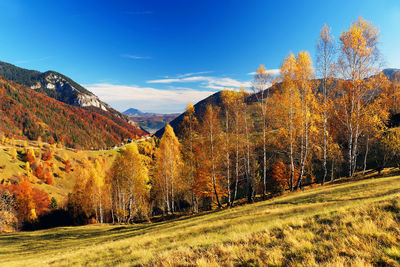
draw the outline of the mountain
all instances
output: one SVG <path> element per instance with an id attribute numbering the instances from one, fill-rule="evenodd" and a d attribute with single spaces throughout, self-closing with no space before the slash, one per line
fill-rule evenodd
<path id="1" fill-rule="evenodd" d="M 104 111 L 103 115 L 91 108 L 82 108 L 61 102 L 29 88 L 7 80 L 0 76 L 0 131 L 7 135 L 17 138 L 26 138 L 36 140 L 39 136 L 46 142 L 62 142 L 69 147 L 96 148 L 104 148 L 112 146 L 121 142 L 125 139 L 135 139 L 147 133 L 124 120 Z"/>
<path id="2" fill-rule="evenodd" d="M 394 76 L 399 75 L 397 78 L 400 77 L 400 69 L 392 68 L 387 68 L 389 69 L 384 69 L 382 72 L 391 79 L 395 79 L 396 77 Z"/>
<path id="3" fill-rule="evenodd" d="M 30 88 L 35 91 L 43 93 L 48 96 L 67 104 L 91 110 L 93 112 L 99 113 L 100 115 L 105 116 L 121 126 L 124 127 L 125 122 L 129 123 L 137 127 L 137 125 L 126 116 L 112 108 L 107 104 L 103 102 L 95 95 L 91 92 L 68 77 L 55 71 L 47 71 L 42 73 L 38 71 L 25 69 L 0 61 L 0 75 L 7 79 L 16 83 Z M 121 121 L 125 121 L 122 124 Z"/>
<path id="4" fill-rule="evenodd" d="M 122 113 L 124 114 L 131 117 L 138 116 L 142 116 L 146 114 L 147 114 L 149 113 L 144 113 L 139 110 L 134 108 L 131 108 L 127 110 Z"/>
<path id="5" fill-rule="evenodd" d="M 174 119 L 180 114 L 178 113 L 167 114 L 151 113 L 146 113 L 134 108 L 131 108 L 127 110 L 122 113 L 128 116 L 133 120 L 141 127 L 147 131 L 151 132 L 155 132 L 160 129 L 164 127 L 168 123 Z"/>
<path id="6" fill-rule="evenodd" d="M 195 112 L 195 116 L 201 119 L 205 111 L 207 105 L 210 104 L 213 106 L 221 106 L 221 91 L 220 91 L 202 100 L 195 105 L 194 104 Z M 181 131 L 180 125 L 186 113 L 182 113 L 182 114 L 178 116 L 169 123 L 174 129 L 175 133 L 179 136 Z M 383 74 L 387 75 L 391 79 L 395 79 L 397 74 L 400 79 L 400 69 L 390 68 L 382 70 Z M 248 105 L 257 101 L 257 95 L 251 94 L 246 97 L 245 101 Z M 161 139 L 164 132 L 164 128 L 159 129 L 154 135 Z M 281 86 L 281 83 L 277 83 L 273 86 L 276 88 L 271 87 L 269 88 L 270 92 L 273 92 Z M 319 85 L 321 80 L 316 80 L 319 81 Z M 317 89 L 320 90 L 321 88 Z"/>
<path id="7" fill-rule="evenodd" d="M 207 104 L 208 105 L 216 106 L 220 106 L 221 104 L 221 91 L 218 92 L 202 100 L 196 104 L 194 105 L 195 111 L 195 116 L 198 118 L 202 118 L 202 117 L 205 112 Z M 180 132 L 180 128 L 179 127 L 186 113 L 182 113 L 174 119 L 169 123 L 172 127 L 177 135 L 179 136 Z M 164 132 L 164 127 L 163 127 L 154 134 L 156 137 L 161 138 Z"/>

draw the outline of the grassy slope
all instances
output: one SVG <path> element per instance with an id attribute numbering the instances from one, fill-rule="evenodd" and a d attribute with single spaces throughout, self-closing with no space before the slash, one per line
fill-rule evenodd
<path id="1" fill-rule="evenodd" d="M 129 226 L 93 225 L 78 227 L 68 227 L 32 232 L 17 233 L 0 236 L 0 265 L 24 265 L 35 266 L 56 265 L 111 265 L 164 264 L 168 265 L 189 264 L 273 264 L 308 263 L 312 265 L 325 259 L 328 264 L 340 266 L 343 261 L 350 261 L 354 264 L 363 264 L 367 262 L 394 264 L 400 260 L 399 219 L 400 176 L 372 179 L 331 185 L 289 194 L 270 200 L 221 211 L 166 222 Z"/>
<path id="2" fill-rule="evenodd" d="M 66 200 L 68 193 L 71 193 L 76 180 L 76 174 L 74 171 L 74 167 L 81 162 L 83 158 L 91 157 L 94 158 L 99 156 L 105 158 L 108 165 L 112 164 L 114 156 L 117 154 L 117 150 L 97 151 L 81 151 L 63 148 L 56 148 L 52 147 L 53 155 L 51 162 L 54 164 L 53 173 L 57 174 L 57 177 L 53 177 L 53 184 L 49 185 L 45 184 L 35 177 L 32 177 L 33 186 L 45 191 L 49 194 L 50 198 L 54 197 L 60 204 Z M 0 181 L 4 179 L 6 180 L 12 177 L 12 176 L 21 174 L 26 175 L 25 164 L 21 156 L 18 156 L 16 160 L 12 160 L 10 152 L 10 148 L 0 146 L 0 167 L 5 167 L 0 169 Z M 27 141 L 28 147 L 33 148 L 37 157 L 45 151 L 45 147 L 49 146 L 48 144 L 44 143 L 41 149 L 36 141 Z M 64 169 L 64 164 L 62 161 L 67 158 L 70 159 L 72 163 L 73 169 L 70 173 L 66 173 Z M 16 141 L 17 151 L 22 155 L 26 150 L 23 146 L 24 141 Z"/>

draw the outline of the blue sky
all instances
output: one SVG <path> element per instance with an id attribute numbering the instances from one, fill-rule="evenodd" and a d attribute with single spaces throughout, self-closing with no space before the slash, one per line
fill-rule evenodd
<path id="1" fill-rule="evenodd" d="M 373 22 L 381 31 L 381 49 L 387 67 L 400 67 L 400 0 L 279 1 L 253 0 L 156 1 L 114 0 L 107 1 L 43 0 L 0 0 L 0 59 L 21 67 L 43 71 L 54 70 L 64 74 L 90 89 L 102 99 L 121 111 L 131 107 L 154 112 L 182 112 L 188 102 L 196 102 L 224 87 L 233 88 L 249 85 L 252 78 L 250 74 L 262 63 L 269 69 L 278 69 L 283 59 L 291 51 L 295 53 L 306 49 L 313 55 L 320 28 L 326 23 L 331 27 L 335 38 L 360 16 Z"/>

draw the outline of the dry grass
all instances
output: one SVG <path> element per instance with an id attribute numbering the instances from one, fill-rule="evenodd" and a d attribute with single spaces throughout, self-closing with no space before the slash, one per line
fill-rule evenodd
<path id="1" fill-rule="evenodd" d="M 71 192 L 76 181 L 76 175 L 73 171 L 70 173 L 65 173 L 63 159 L 67 158 L 72 159 L 73 166 L 75 166 L 81 162 L 84 157 L 95 157 L 100 156 L 106 158 L 106 163 L 110 166 L 114 157 L 117 153 L 117 150 L 101 151 L 81 151 L 65 148 L 52 147 L 53 157 L 49 163 L 52 163 L 53 169 L 53 173 L 56 174 L 51 185 L 47 185 L 35 177 L 32 177 L 33 186 L 38 188 L 48 193 L 50 197 L 54 197 L 59 203 L 63 203 L 66 199 L 69 192 Z M 5 148 L 0 145 L 0 166 L 5 167 L 0 169 L 0 183 L 3 179 L 6 181 L 16 175 L 26 175 L 25 163 L 23 157 L 26 149 L 22 146 L 25 141 L 15 140 L 18 157 L 13 161 L 11 154 L 11 149 L 8 147 Z M 37 157 L 44 152 L 46 147 L 50 145 L 44 144 L 41 148 L 36 140 L 27 142 L 29 148 L 33 148 Z"/>
<path id="2" fill-rule="evenodd" d="M 375 204 L 371 204 L 360 208 L 326 214 L 322 216 L 316 215 L 305 219 L 288 222 L 280 226 L 256 233 L 234 241 L 229 241 L 203 248 L 183 248 L 173 251 L 167 251 L 156 257 L 149 265 L 179 266 L 184 265 L 217 265 L 232 266 L 241 265 L 260 266 L 264 265 L 273 266 L 294 266 L 298 265 L 313 266 L 341 266 L 345 265 L 356 266 L 399 266 L 400 258 L 400 199 L 394 199 Z"/>
<path id="3" fill-rule="evenodd" d="M 0 236 L 0 265 L 13 266 L 87 266 L 106 265 L 110 266 L 157 265 L 171 266 L 182 265 L 216 266 L 221 265 L 281 265 L 334 266 L 399 265 L 400 243 L 400 213 L 400 176 L 330 185 L 289 194 L 270 200 L 221 211 L 159 223 L 128 226 L 94 225 L 79 227 L 65 227 L 41 231 L 11 234 Z"/>

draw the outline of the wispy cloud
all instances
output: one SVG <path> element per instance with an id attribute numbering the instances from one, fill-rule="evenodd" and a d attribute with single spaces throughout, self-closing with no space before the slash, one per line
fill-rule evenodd
<path id="1" fill-rule="evenodd" d="M 280 74 L 280 69 L 270 69 L 266 71 L 268 72 L 266 73 L 269 73 L 275 76 Z M 251 72 L 249 73 L 247 74 L 249 75 L 256 75 L 256 72 Z"/>
<path id="2" fill-rule="evenodd" d="M 151 57 L 149 56 L 142 56 L 127 54 L 122 54 L 121 57 L 132 59 L 138 60 L 139 59 L 151 59 Z"/>
<path id="3" fill-rule="evenodd" d="M 182 83 L 201 82 L 202 87 L 211 89 L 220 90 L 227 88 L 251 87 L 251 83 L 247 81 L 240 81 L 230 78 L 225 77 L 225 78 L 216 77 L 210 76 L 191 76 L 185 75 L 187 76 L 183 76 L 175 78 L 167 78 L 147 81 L 147 83 L 154 84 L 163 84 L 178 83 Z"/>
<path id="4" fill-rule="evenodd" d="M 171 87 L 167 90 L 158 89 L 150 87 L 142 87 L 134 85 L 118 85 L 107 83 L 101 83 L 97 84 L 90 84 L 84 86 L 95 94 L 102 100 L 108 103 L 119 110 L 123 111 L 128 108 L 133 107 L 150 112 L 183 112 L 185 107 L 189 102 L 196 103 L 216 92 L 215 90 L 198 90 L 190 88 L 178 87 Z"/>
<path id="5" fill-rule="evenodd" d="M 207 74 L 212 73 L 212 71 L 202 71 L 200 72 L 195 72 L 191 73 L 179 74 L 175 76 L 178 78 L 182 78 L 196 75 Z"/>

